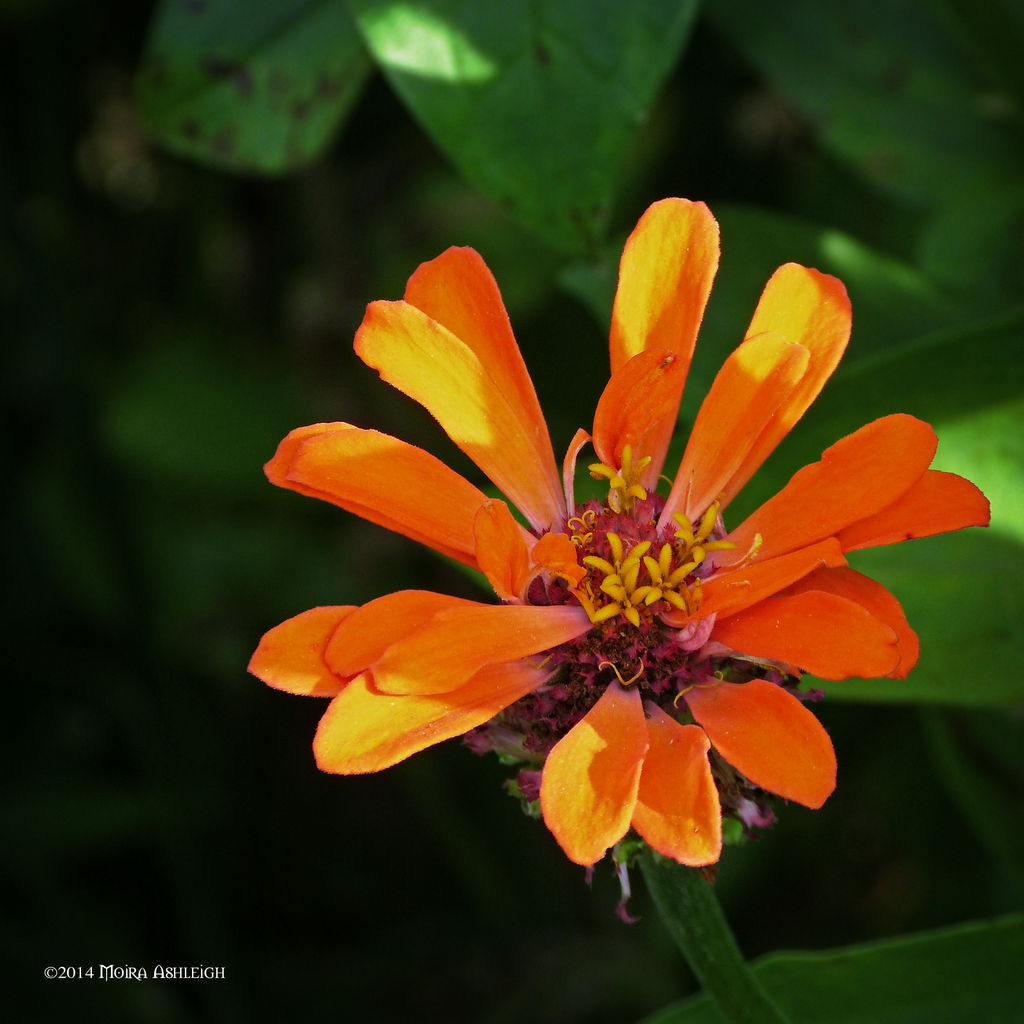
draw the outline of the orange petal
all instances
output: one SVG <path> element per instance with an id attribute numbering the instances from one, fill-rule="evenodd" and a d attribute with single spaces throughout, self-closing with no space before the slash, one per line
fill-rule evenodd
<path id="1" fill-rule="evenodd" d="M 267 632 L 262 638 L 248 665 L 248 671 L 272 687 L 294 694 L 318 696 L 334 696 L 342 690 L 347 680 L 332 673 L 325 660 L 325 652 L 331 637 L 338 627 L 356 610 L 354 606 L 325 606 L 311 609 L 285 621 Z"/>
<path id="2" fill-rule="evenodd" d="M 875 513 L 896 501 L 919 480 L 927 469 L 938 443 L 930 425 L 905 414 L 895 414 L 873 421 L 825 450 L 821 460 L 799 470 L 782 490 L 752 514 L 727 538 L 738 546 L 721 557 L 723 564 L 742 557 L 760 533 L 762 540 L 758 558 L 770 558 L 837 533 L 845 527 Z"/>
<path id="3" fill-rule="evenodd" d="M 824 566 L 841 566 L 847 564 L 838 543 L 833 537 L 779 557 L 762 561 L 758 559 L 735 570 L 724 570 L 705 580 L 702 591 L 703 599 L 698 613 L 684 618 L 664 616 L 666 623 L 677 625 L 715 613 L 721 617 L 733 615 L 775 594 L 809 573 Z"/>
<path id="4" fill-rule="evenodd" d="M 782 662 L 826 679 L 837 680 L 851 676 L 876 677 L 889 675 L 899 665 L 898 636 L 892 628 L 854 601 L 826 592 L 815 591 L 791 596 L 770 598 L 716 623 L 710 638 L 752 658 Z"/>
<path id="5" fill-rule="evenodd" d="M 780 333 L 787 341 L 799 344 L 810 352 L 810 361 L 799 382 L 785 397 L 764 429 L 744 451 L 742 460 L 723 490 L 723 506 L 730 502 L 807 410 L 835 369 L 845 350 L 851 330 L 851 312 L 846 290 L 838 279 L 796 264 L 788 264 L 779 268 L 768 282 L 759 302 L 747 334 L 748 338 L 768 331 Z"/>
<path id="6" fill-rule="evenodd" d="M 545 421 L 529 374 L 517 343 L 496 281 L 480 255 L 470 247 L 452 247 L 436 258 L 420 265 L 407 283 L 404 300 L 421 310 L 467 345 L 476 355 L 501 394 L 505 395 L 525 423 L 543 426 Z M 546 428 L 540 430 L 535 439 L 539 456 L 544 465 L 554 465 L 554 455 Z"/>
<path id="7" fill-rule="evenodd" d="M 812 808 L 820 808 L 836 786 L 836 759 L 830 738 L 816 717 L 795 697 L 771 682 L 755 679 L 742 684 L 722 682 L 706 688 L 696 687 L 686 692 L 685 698 L 695 719 L 707 733 L 713 745 L 724 758 L 757 786 Z"/>
<path id="8" fill-rule="evenodd" d="M 610 343 L 611 369 L 613 373 L 637 354 L 648 349 L 669 350 L 679 355 L 684 378 L 688 370 L 696 338 L 719 259 L 719 233 L 716 221 L 704 204 L 671 197 L 656 203 L 647 209 L 626 242 L 620 264 L 618 286 L 613 309 Z"/>
<path id="9" fill-rule="evenodd" d="M 588 631 L 592 625 L 580 606 L 481 605 L 467 602 L 436 614 L 420 629 L 389 648 L 371 668 L 375 687 L 380 691 L 395 694 L 440 694 L 456 689 L 486 664 L 518 660 L 550 649 Z"/>
<path id="10" fill-rule="evenodd" d="M 644 756 L 648 746 L 648 737 L 639 690 L 612 683 L 585 717 L 557 743 L 548 756 L 543 769 L 540 798 L 544 821 L 570 860 L 581 865 L 596 864 L 610 847 L 625 835 L 634 812 Z"/>
<path id="11" fill-rule="evenodd" d="M 355 338 L 355 351 L 368 365 L 378 370 L 382 378 L 424 406 L 435 417 L 450 437 L 523 512 L 534 527 L 541 531 L 565 517 L 564 500 L 544 421 L 536 410 L 521 407 L 518 393 L 504 393 L 472 347 L 416 307 L 404 302 L 375 302 L 370 305 Z"/>
<path id="12" fill-rule="evenodd" d="M 380 658 L 389 647 L 420 629 L 438 613 L 450 609 L 468 606 L 476 606 L 474 602 L 428 591 L 408 590 L 386 595 L 365 604 L 352 613 L 334 633 L 325 652 L 326 662 L 336 674 L 348 678 L 362 672 Z"/>
<path id="13" fill-rule="evenodd" d="M 595 415 L 593 433 L 594 446 L 600 461 L 617 469 L 621 466 L 623 449 L 627 444 L 631 446 L 634 463 L 648 455 L 652 460 L 638 480 L 643 487 L 653 489 L 664 462 L 666 446 L 675 425 L 680 399 L 685 381 L 686 368 L 679 357 L 670 351 L 649 349 L 635 356 L 613 373 L 599 401 Z"/>
<path id="14" fill-rule="evenodd" d="M 477 563 L 490 582 L 498 597 L 504 601 L 520 600 L 530 572 L 530 554 L 525 531 L 514 519 L 505 503 L 498 500 L 487 501 L 480 509 L 475 519 L 476 553 Z"/>
<path id="15" fill-rule="evenodd" d="M 917 663 L 919 655 L 919 643 L 917 635 L 910 627 L 898 599 L 880 583 L 848 567 L 816 569 L 779 594 L 784 597 L 811 591 L 823 591 L 851 600 L 867 610 L 874 617 L 888 626 L 896 633 L 899 661 L 896 667 L 887 674 L 892 677 L 904 678 Z"/>
<path id="16" fill-rule="evenodd" d="M 396 696 L 378 693 L 373 687 L 368 674 L 359 675 L 330 704 L 317 729 L 313 747 L 318 766 L 324 771 L 343 774 L 374 772 L 388 767 L 427 747 L 466 732 L 488 721 L 505 708 L 540 685 L 550 675 L 521 662 L 487 666 L 457 690 L 442 696 Z"/>
<path id="17" fill-rule="evenodd" d="M 487 496 L 429 453 L 388 435 L 342 423 L 326 423 L 294 429 L 281 443 L 273 459 L 264 466 L 267 477 L 276 485 L 331 502 L 367 520 L 415 540 L 474 568 L 473 517 Z"/>
<path id="18" fill-rule="evenodd" d="M 778 410 L 799 382 L 808 365 L 810 353 L 800 345 L 791 343 L 779 334 L 771 333 L 748 338 L 725 361 L 699 411 L 661 518 L 661 524 L 671 524 L 672 514 L 681 511 L 692 520 L 697 520 L 717 497 L 728 489 L 749 451 L 763 432 L 771 427 Z"/>
<path id="19" fill-rule="evenodd" d="M 717 790 L 712 776 L 707 754 L 710 744 L 704 730 L 692 725 L 682 725 L 651 702 L 647 724 L 650 745 L 644 760 L 632 825 L 642 838 L 659 853 L 688 866 L 701 866 L 714 863 L 720 858 L 722 814 Z"/>
<path id="20" fill-rule="evenodd" d="M 663 461 L 674 428 L 678 405 L 691 362 L 696 338 L 719 261 L 719 233 L 717 224 L 706 205 L 672 197 L 649 206 L 626 242 L 620 263 L 618 286 L 613 308 L 610 338 L 610 361 L 613 374 L 639 353 L 649 350 L 667 350 L 678 356 L 677 372 L 681 380 L 675 408 L 644 441 L 657 463 Z"/>
<path id="21" fill-rule="evenodd" d="M 894 502 L 879 512 L 853 523 L 839 532 L 837 536 L 845 551 L 885 545 L 956 530 L 971 526 L 988 526 L 990 519 L 990 503 L 973 483 L 952 473 L 928 470 L 913 486 Z"/>

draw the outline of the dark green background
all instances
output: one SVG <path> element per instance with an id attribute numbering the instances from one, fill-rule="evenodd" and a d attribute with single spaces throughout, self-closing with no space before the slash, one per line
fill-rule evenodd
<path id="1" fill-rule="evenodd" d="M 592 891 L 545 831 L 502 792 L 503 769 L 451 742 L 376 777 L 332 778 L 316 772 L 309 746 L 323 704 L 270 691 L 243 670 L 262 632 L 313 604 L 359 603 L 406 586 L 481 597 L 474 582 L 430 553 L 330 507 L 269 487 L 260 467 L 292 426 L 337 418 L 401 435 L 473 473 L 430 419 L 354 359 L 350 339 L 369 300 L 399 297 L 414 266 L 453 243 L 477 246 L 497 276 L 560 454 L 578 426 L 588 426 L 607 373 L 607 321 L 621 241 L 649 203 L 668 194 L 706 200 L 723 225 L 723 260 L 683 409 L 688 420 L 725 355 L 739 340 L 773 267 L 792 258 L 840 275 L 854 299 L 854 341 L 837 377 L 739 505 L 746 509 L 843 433 L 878 415 L 903 409 L 934 421 L 942 441 L 936 465 L 970 475 L 993 499 L 993 528 L 872 553 L 855 563 L 894 588 L 922 637 L 922 666 L 906 681 L 835 683 L 819 712 L 838 748 L 839 789 L 820 812 L 781 806 L 779 824 L 754 845 L 726 850 L 716 886 L 745 952 L 829 949 L 1019 910 L 1024 892 L 1021 623 L 1024 618 L 1024 277 L 1023 18 L 1020 3 L 866 4 L 857 16 L 825 4 L 717 3 L 700 12 L 651 2 L 621 61 L 618 4 L 567 3 L 553 25 L 551 3 L 501 5 L 516 30 L 471 19 L 472 4 L 418 5 L 459 18 L 482 52 L 514 62 L 526 46 L 538 66 L 587 65 L 590 76 L 515 90 L 482 118 L 471 87 L 396 72 L 372 0 L 354 3 L 374 61 L 338 3 L 295 4 L 323 21 L 303 39 L 337 83 L 288 143 L 260 142 L 274 115 L 258 60 L 285 59 L 272 47 L 224 55 L 203 78 L 193 50 L 246 27 L 228 15 L 205 36 L 173 22 L 187 5 L 6 0 L 0 6 L 3 95 L 0 266 L 5 338 L 7 612 L 2 879 L 2 987 L 19 1020 L 192 1021 L 458 1021 L 598 1024 L 638 1019 L 694 989 L 636 877 L 635 926 L 620 923 L 611 869 L 598 866 Z M 223 965 L 220 982 L 44 981 L 44 966 Z M 231 61 L 254 61 L 248 105 Z M 523 105 L 531 96 L 552 113 L 542 121 Z M 323 46 L 340 24 L 350 42 Z M 226 146 L 223 124 L 242 125 Z"/>

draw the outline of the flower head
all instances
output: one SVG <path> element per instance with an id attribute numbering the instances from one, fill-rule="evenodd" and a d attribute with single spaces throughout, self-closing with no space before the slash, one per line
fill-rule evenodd
<path id="1" fill-rule="evenodd" d="M 772 823 L 767 793 L 819 808 L 834 789 L 836 764 L 832 743 L 796 686 L 804 671 L 826 679 L 906 675 L 917 661 L 918 643 L 895 596 L 846 564 L 848 552 L 988 522 L 988 503 L 972 483 L 929 468 L 937 442 L 930 426 L 905 414 L 884 417 L 841 439 L 742 522 L 727 527 L 728 505 L 813 401 L 843 355 L 852 323 L 846 291 L 836 278 L 790 263 L 769 279 L 744 340 L 723 365 L 701 409 L 666 494 L 657 491 L 719 251 L 717 223 L 703 204 L 670 198 L 649 207 L 627 242 L 621 263 L 610 338 L 611 373 L 589 432 L 577 431 L 559 473 L 543 416 L 493 277 L 475 250 L 453 248 L 415 270 L 402 301 L 371 303 L 355 338 L 356 351 L 382 378 L 422 404 L 522 515 L 523 527 L 503 500 L 493 499 L 426 452 L 393 437 L 346 423 L 316 424 L 289 433 L 265 469 L 272 483 L 329 501 L 483 572 L 500 602 L 485 604 L 425 591 L 394 592 L 363 605 L 312 608 L 267 632 L 253 656 L 249 671 L 279 690 L 332 698 L 313 741 L 320 768 L 343 774 L 379 771 L 433 744 L 461 734 L 475 751 L 496 750 L 521 764 L 514 788 L 528 801 L 537 801 L 545 822 L 571 860 L 590 866 L 632 830 L 659 853 L 696 867 L 720 858 L 723 813 L 750 827 Z M 577 457 L 589 442 L 597 454 L 588 471 L 603 487 L 602 497 L 575 503 Z"/>

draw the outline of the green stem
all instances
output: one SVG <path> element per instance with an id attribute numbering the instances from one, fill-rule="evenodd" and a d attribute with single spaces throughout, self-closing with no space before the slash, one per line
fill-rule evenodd
<path id="1" fill-rule="evenodd" d="M 673 938 L 681 949 L 696 976 L 724 1019 L 732 1024 L 787 1024 L 787 1018 L 770 1000 L 741 954 L 712 886 L 702 876 L 699 870 L 685 867 L 660 857 L 649 850 L 640 855 L 639 863 L 657 910 Z"/>

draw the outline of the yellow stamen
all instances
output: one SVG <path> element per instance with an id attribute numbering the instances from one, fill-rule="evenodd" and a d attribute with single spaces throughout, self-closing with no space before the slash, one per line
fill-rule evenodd
<path id="1" fill-rule="evenodd" d="M 616 533 L 609 531 L 606 535 L 614 560 L 617 565 L 623 560 L 624 550 L 621 539 Z"/>
<path id="2" fill-rule="evenodd" d="M 670 574 L 672 557 L 672 549 L 670 544 L 666 543 L 662 547 L 659 553 L 659 558 L 658 560 L 659 568 L 663 578 Z"/>
<path id="3" fill-rule="evenodd" d="M 570 540 L 578 547 L 584 547 L 592 541 L 594 535 L 593 528 L 596 518 L 596 512 L 592 509 L 587 509 L 580 515 L 569 517 L 567 525 L 571 531 Z"/>
<path id="4" fill-rule="evenodd" d="M 679 691 L 673 699 L 673 706 L 678 707 L 679 700 L 685 697 L 685 694 L 695 689 L 709 689 L 719 684 L 721 678 L 715 678 L 713 682 L 708 682 L 694 683 L 687 686 L 683 689 Z"/>
<path id="5" fill-rule="evenodd" d="M 714 500 L 705 512 L 703 516 L 695 538 L 698 543 L 703 542 L 711 533 L 717 521 L 720 505 L 720 500 Z"/>
<path id="6" fill-rule="evenodd" d="M 664 581 L 664 573 L 660 562 L 649 556 L 644 556 L 643 561 L 654 584 L 659 585 Z"/>
<path id="7" fill-rule="evenodd" d="M 674 513 L 673 518 L 680 528 L 673 534 L 676 539 L 683 541 L 687 548 L 694 543 L 694 537 L 692 525 L 688 519 L 683 515 L 679 513 Z"/>
<path id="8" fill-rule="evenodd" d="M 640 475 L 653 459 L 649 456 L 643 456 L 634 465 L 632 446 L 627 444 L 623 448 L 621 455 L 622 465 L 618 468 L 602 463 L 591 464 L 587 467 L 594 479 L 606 479 L 609 483 L 608 507 L 615 513 L 632 512 L 636 501 L 647 499 L 647 491 L 639 483 Z"/>
<path id="9" fill-rule="evenodd" d="M 592 622 L 596 624 L 606 621 L 621 613 L 623 608 L 617 603 L 613 602 L 597 610 L 594 614 L 590 616 Z"/>
<path id="10" fill-rule="evenodd" d="M 642 658 L 640 662 L 640 667 L 634 675 L 629 680 L 624 680 L 618 668 L 614 663 L 607 661 L 599 662 L 598 669 L 607 668 L 611 668 L 622 686 L 627 686 L 633 683 L 641 677 L 645 669 Z"/>
<path id="11" fill-rule="evenodd" d="M 705 542 L 702 546 L 706 552 L 721 550 L 728 550 L 735 549 L 736 545 L 735 543 L 723 540 Z"/>

